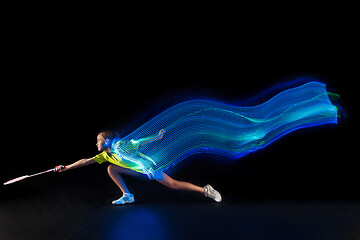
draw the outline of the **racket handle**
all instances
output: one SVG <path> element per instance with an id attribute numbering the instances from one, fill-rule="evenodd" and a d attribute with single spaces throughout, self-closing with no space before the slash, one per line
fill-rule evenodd
<path id="1" fill-rule="evenodd" d="M 56 168 L 55 168 L 48 170 L 48 172 L 52 172 L 56 171 Z M 60 168 L 62 170 L 66 168 L 67 167 L 62 165 Z"/>

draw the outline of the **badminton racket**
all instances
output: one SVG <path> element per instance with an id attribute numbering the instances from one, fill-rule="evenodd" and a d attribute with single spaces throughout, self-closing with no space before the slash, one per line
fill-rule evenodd
<path id="1" fill-rule="evenodd" d="M 50 172 L 54 172 L 56 169 L 57 168 L 54 168 L 41 172 L 35 174 L 22 176 L 17 178 L 15 178 L 4 183 L 4 185 L 6 185 L 14 183 L 28 178 L 40 175 L 46 173 Z M 64 169 L 65 168 L 63 165 L 61 169 Z"/>

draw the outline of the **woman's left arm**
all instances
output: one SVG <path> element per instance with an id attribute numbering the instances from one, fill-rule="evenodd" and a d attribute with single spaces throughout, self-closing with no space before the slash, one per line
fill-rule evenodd
<path id="1" fill-rule="evenodd" d="M 140 142 L 139 146 L 145 145 L 145 144 L 149 143 L 162 139 L 163 135 L 164 135 L 165 131 L 164 129 L 161 129 L 157 135 L 151 136 L 147 138 L 145 138 L 138 140 Z"/>

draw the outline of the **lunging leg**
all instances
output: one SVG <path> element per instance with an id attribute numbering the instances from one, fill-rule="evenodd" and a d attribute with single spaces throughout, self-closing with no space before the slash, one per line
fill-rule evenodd
<path id="1" fill-rule="evenodd" d="M 176 180 L 172 178 L 166 174 L 164 173 L 160 173 L 162 174 L 158 176 L 154 179 L 158 182 L 172 189 L 177 190 L 182 190 L 195 191 L 203 194 L 205 193 L 205 189 L 188 182 L 180 181 Z"/>
<path id="2" fill-rule="evenodd" d="M 113 181 L 114 181 L 121 190 L 123 192 L 123 196 L 122 197 L 118 199 L 113 201 L 112 204 L 117 205 L 122 205 L 130 203 L 132 203 L 135 201 L 134 196 L 135 195 L 131 194 L 126 185 L 122 177 L 121 178 L 121 173 L 130 174 L 132 173 L 128 171 L 128 170 L 118 166 L 111 164 L 108 168 L 108 172 Z"/>

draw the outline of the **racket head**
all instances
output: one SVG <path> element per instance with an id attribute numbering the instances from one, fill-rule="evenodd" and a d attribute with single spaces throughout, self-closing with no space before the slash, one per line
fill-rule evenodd
<path id="1" fill-rule="evenodd" d="M 19 177 L 8 181 L 3 184 L 6 185 L 14 183 L 22 180 L 28 178 L 28 175 L 20 177 Z"/>

